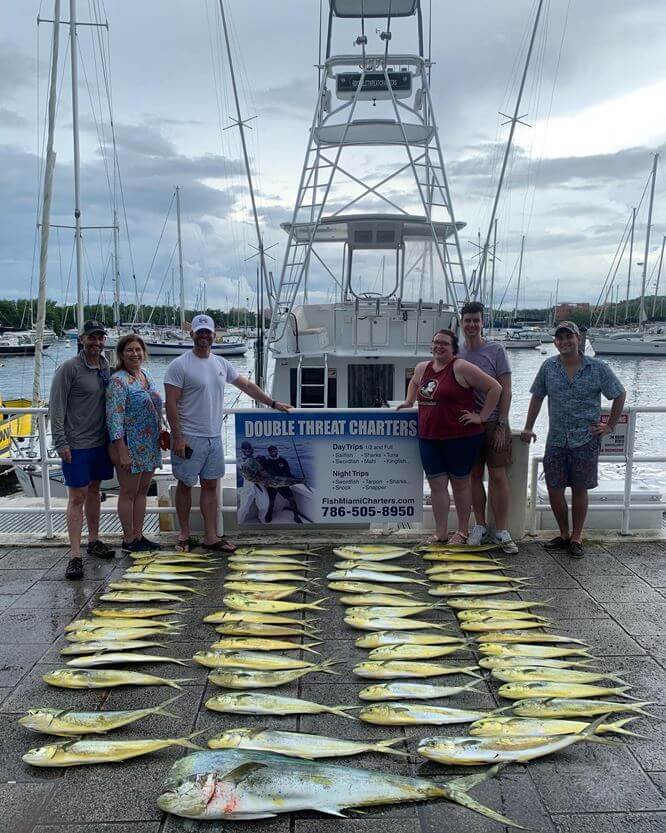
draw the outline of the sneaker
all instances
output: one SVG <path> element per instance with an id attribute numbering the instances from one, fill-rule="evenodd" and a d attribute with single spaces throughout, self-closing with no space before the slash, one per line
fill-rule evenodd
<path id="1" fill-rule="evenodd" d="M 519 550 L 517 545 L 513 540 L 508 530 L 497 530 L 494 536 L 494 542 L 502 549 L 503 553 L 510 555 L 518 554 Z"/>
<path id="2" fill-rule="evenodd" d="M 124 554 L 128 554 L 135 551 L 135 542 L 130 542 L 122 541 L 121 546 L 121 552 Z"/>
<path id="3" fill-rule="evenodd" d="M 474 546 L 478 546 L 482 544 L 484 539 L 487 534 L 487 527 L 484 525 L 476 524 L 473 528 L 468 537 L 467 543 Z"/>
<path id="4" fill-rule="evenodd" d="M 116 551 L 98 539 L 97 541 L 89 542 L 86 549 L 87 554 L 108 560 L 114 558 Z"/>
<path id="5" fill-rule="evenodd" d="M 140 538 L 135 540 L 132 546 L 134 552 L 141 552 L 158 551 L 162 548 L 159 543 L 151 541 L 144 536 Z"/>
<path id="6" fill-rule="evenodd" d="M 83 578 L 83 563 L 81 557 L 70 557 L 65 573 L 66 579 L 73 580 L 79 580 Z"/>

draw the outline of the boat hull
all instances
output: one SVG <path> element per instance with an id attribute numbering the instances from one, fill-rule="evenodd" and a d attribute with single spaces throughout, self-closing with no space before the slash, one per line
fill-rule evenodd
<path id="1" fill-rule="evenodd" d="M 596 355 L 656 357 L 666 357 L 666 341 L 645 341 L 641 339 L 615 340 L 611 339 L 596 339 L 590 342 Z"/>
<path id="2" fill-rule="evenodd" d="M 192 342 L 174 342 L 174 344 L 158 342 L 147 342 L 146 345 L 150 356 L 178 356 L 187 352 L 192 349 Z M 237 343 L 225 344 L 213 344 L 211 351 L 214 355 L 226 357 L 233 356 L 243 356 L 247 351 L 247 345 L 244 343 Z"/>

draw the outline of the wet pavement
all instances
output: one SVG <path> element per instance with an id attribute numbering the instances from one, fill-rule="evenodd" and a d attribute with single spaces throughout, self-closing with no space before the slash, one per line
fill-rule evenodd
<path id="1" fill-rule="evenodd" d="M 0 721 L 4 748 L 0 761 L 0 833 L 174 833 L 225 829 L 263 833 L 381 833 L 390 827 L 392 833 L 492 833 L 506 828 L 473 812 L 444 801 L 370 809 L 342 820 L 307 811 L 266 820 L 225 824 L 199 823 L 166 816 L 154 804 L 170 766 L 185 751 L 175 747 L 122 764 L 57 769 L 33 768 L 21 762 L 22 753 L 50 739 L 17 726 L 17 719 L 27 708 L 41 706 L 83 709 L 127 709 L 159 704 L 178 692 L 166 687 L 133 687 L 80 691 L 48 687 L 41 676 L 62 664 L 59 657 L 64 627 L 94 605 L 108 582 L 120 576 L 131 559 L 86 560 L 84 582 L 64 581 L 65 549 L 0 549 Z M 520 593 L 524 599 L 551 599 L 548 615 L 559 624 L 558 632 L 588 641 L 601 666 L 633 684 L 632 695 L 654 703 L 648 709 L 661 720 L 638 719 L 630 727 L 649 739 L 625 739 L 616 744 L 580 743 L 541 761 L 506 767 L 499 776 L 472 790 L 474 798 L 533 830 L 549 833 L 655 833 L 666 829 L 666 651 L 666 543 L 590 544 L 585 559 L 573 560 L 566 554 L 549 554 L 537 543 L 523 544 L 511 562 L 517 575 L 534 577 L 530 589 Z M 204 728 L 203 738 L 234 726 L 265 726 L 359 739 L 402 738 L 397 748 L 414 753 L 417 739 L 432 735 L 465 735 L 465 727 L 377 727 L 329 715 L 272 718 L 225 715 L 206 710 L 204 701 L 222 690 L 207 681 L 207 670 L 197 665 L 154 664 L 131 668 L 170 678 L 188 677 L 181 699 L 170 707 L 181 717 L 151 716 L 113 734 L 113 738 L 179 737 Z M 333 705 L 358 703 L 357 692 L 369 682 L 354 677 L 351 668 L 367 654 L 353 645 L 360 633 L 346 626 L 337 594 L 331 594 L 328 610 L 320 615 L 322 655 L 342 660 L 339 677 L 317 672 L 273 691 Z M 224 567 L 197 585 L 206 595 L 188 597 L 182 633 L 164 640 L 168 655 L 185 659 L 215 640 L 214 626 L 202 623 L 203 614 L 222 608 Z M 442 766 L 415 757 L 406 759 L 377 754 L 367 754 L 328 762 L 439 779 L 466 771 Z M 482 682 L 478 689 L 436 704 L 485 709 L 508 704 L 496 697 L 496 683 Z M 329 544 L 310 555 L 315 575 L 324 576 L 335 561 Z M 456 622 L 446 608 L 419 616 L 432 622 Z M 449 664 L 469 664 L 474 657 L 460 653 L 442 660 Z M 411 555 L 400 562 L 423 571 L 424 561 Z M 462 686 L 470 677 L 457 676 L 435 679 Z M 415 593 L 425 598 L 425 587 Z"/>

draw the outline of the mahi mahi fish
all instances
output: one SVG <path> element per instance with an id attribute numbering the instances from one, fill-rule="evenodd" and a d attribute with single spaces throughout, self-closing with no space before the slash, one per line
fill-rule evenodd
<path id="1" fill-rule="evenodd" d="M 142 618 L 132 618 L 108 618 L 103 620 L 99 618 L 87 619 L 79 619 L 65 626 L 64 632 L 87 630 L 93 630 L 103 628 L 117 628 L 121 629 L 142 628 L 159 628 L 170 629 L 175 625 L 179 625 L 179 622 L 163 621 L 154 619 Z"/>
<path id="2" fill-rule="evenodd" d="M 529 609 L 535 606 L 550 606 L 548 601 L 528 601 L 487 599 L 479 598 L 472 598 L 468 599 L 463 598 L 459 599 L 450 599 L 447 604 L 455 610 L 459 610 L 463 611 L 470 610 L 500 610 L 505 611 L 514 610 L 516 611 Z"/>
<path id="3" fill-rule="evenodd" d="M 76 736 L 89 733 L 102 734 L 135 722 L 145 717 L 157 714 L 170 717 L 180 717 L 166 710 L 167 706 L 184 696 L 178 695 L 157 706 L 131 710 L 107 711 L 76 711 L 72 709 L 38 708 L 29 709 L 18 721 L 21 726 L 41 733 L 59 736 Z"/>
<path id="4" fill-rule="evenodd" d="M 396 744 L 402 742 L 403 738 L 366 742 L 341 739 L 314 734 L 257 728 L 234 728 L 223 732 L 208 740 L 208 746 L 213 749 L 226 748 L 234 748 L 273 752 L 287 756 L 312 760 L 317 758 L 338 757 L 345 757 L 368 752 L 374 752 L 408 757 L 408 753 L 390 748 Z"/>
<path id="5" fill-rule="evenodd" d="M 296 618 L 267 613 L 257 613 L 249 611 L 231 611 L 226 610 L 218 611 L 207 615 L 202 619 L 206 623 L 218 624 L 230 622 L 249 622 L 266 624 L 287 625 L 303 625 L 310 621 L 306 618 Z"/>
<path id="6" fill-rule="evenodd" d="M 509 710 L 514 715 L 525 717 L 563 718 L 570 717 L 594 717 L 598 715 L 603 715 L 626 712 L 650 716 L 643 708 L 652 704 L 648 701 L 622 702 L 605 700 L 566 698 L 536 698 L 519 700 L 503 711 Z"/>
<path id="7" fill-rule="evenodd" d="M 487 716 L 489 712 L 434 706 L 427 704 L 417 704 L 405 702 L 379 703 L 362 708 L 358 715 L 359 720 L 372 724 L 396 726 L 409 725 L 449 725 L 465 723 L 471 723 Z"/>
<path id="8" fill-rule="evenodd" d="M 406 549 L 379 545 L 375 546 L 371 545 L 349 546 L 350 545 L 339 548 L 334 548 L 333 553 L 337 556 L 344 559 L 365 560 L 375 562 L 390 560 L 409 554 L 410 551 Z"/>
<path id="9" fill-rule="evenodd" d="M 578 733 L 538 737 L 509 737 L 483 738 L 461 737 L 434 737 L 422 739 L 417 749 L 419 755 L 443 764 L 464 766 L 506 762 L 527 762 L 559 751 L 579 741 L 591 740 L 602 742 L 602 738 L 594 737 L 597 730 L 606 718 L 602 716 Z"/>
<path id="10" fill-rule="evenodd" d="M 151 618 L 156 616 L 177 615 L 182 615 L 186 609 L 153 607 L 151 608 L 96 608 L 91 611 L 92 615 L 96 617 L 107 618 Z"/>
<path id="11" fill-rule="evenodd" d="M 436 597 L 443 596 L 473 596 L 503 594 L 522 590 L 523 588 L 517 584 L 507 585 L 503 587 L 499 587 L 490 584 L 462 583 L 446 583 L 442 584 L 437 584 L 428 590 L 428 594 Z"/>
<path id="12" fill-rule="evenodd" d="M 352 715 L 347 714 L 347 710 L 360 708 L 356 706 L 329 706 L 298 698 L 257 692 L 253 693 L 221 694 L 213 697 L 206 701 L 205 705 L 208 709 L 225 713 L 232 713 L 258 715 L 270 715 L 313 714 L 328 713 L 355 720 Z"/>
<path id="13" fill-rule="evenodd" d="M 312 609 L 313 610 L 325 610 L 320 606 L 328 598 L 324 598 L 308 603 L 300 603 L 279 601 L 263 600 L 257 600 L 239 593 L 225 595 L 222 601 L 225 606 L 233 610 L 261 613 L 278 613 Z"/>
<path id="14" fill-rule="evenodd" d="M 469 729 L 470 735 L 477 737 L 499 737 L 503 736 L 522 737 L 538 737 L 580 733 L 589 726 L 589 722 L 557 719 L 523 718 L 504 716 L 493 716 L 476 720 Z M 636 737 L 644 737 L 621 727 L 625 724 L 638 718 L 634 716 L 618 720 L 613 723 L 601 723 L 595 731 L 599 734 L 611 732 Z"/>
<path id="15" fill-rule="evenodd" d="M 318 664 L 270 652 L 252 651 L 238 651 L 219 649 L 200 651 L 193 655 L 193 660 L 199 664 L 209 668 L 239 668 L 257 670 L 277 670 L 311 668 L 317 667 Z"/>
<path id="16" fill-rule="evenodd" d="M 443 624 L 438 624 L 416 619 L 409 617 L 383 616 L 372 617 L 360 614 L 352 617 L 348 615 L 344 618 L 345 623 L 356 629 L 372 631 L 409 630 L 425 630 L 429 629 L 440 630 L 448 630 L 450 626 Z"/>
<path id="17" fill-rule="evenodd" d="M 201 733 L 197 732 L 188 737 L 179 738 L 114 741 L 105 739 L 101 740 L 67 740 L 32 749 L 22 756 L 23 762 L 39 767 L 63 767 L 90 764 L 113 763 L 123 761 L 176 745 L 191 749 L 201 749 L 189 739 Z"/>
<path id="18" fill-rule="evenodd" d="M 188 661 L 171 657 L 134 652 L 125 651 L 123 652 L 106 652 L 74 658 L 66 663 L 67 667 L 84 668 L 91 668 L 106 665 L 116 665 L 128 663 L 132 664 L 153 663 L 172 663 L 186 666 Z"/>
<path id="19" fill-rule="evenodd" d="M 377 631 L 365 634 L 355 640 L 355 647 L 372 649 L 392 645 L 453 645 L 461 647 L 471 644 L 466 640 L 459 637 L 441 634 L 417 633 L 402 631 Z"/>
<path id="20" fill-rule="evenodd" d="M 328 581 L 357 580 L 375 582 L 380 584 L 401 583 L 426 585 L 428 582 L 397 573 L 384 573 L 366 569 L 348 569 L 344 570 L 335 570 L 327 574 Z"/>
<path id="21" fill-rule="evenodd" d="M 360 677 L 374 679 L 417 678 L 423 678 L 455 674 L 466 674 L 470 676 L 477 676 L 478 666 L 474 665 L 466 666 L 446 666 L 438 663 L 401 661 L 395 660 L 383 660 L 381 661 L 365 661 L 354 666 L 353 673 Z"/>
<path id="22" fill-rule="evenodd" d="M 385 645 L 371 650 L 368 656 L 370 660 L 400 659 L 403 660 L 423 660 L 434 659 L 452 654 L 465 648 L 467 646 L 458 644 L 448 645 L 426 645 L 404 644 L 395 644 L 391 645 Z"/>
<path id="23" fill-rule="evenodd" d="M 404 700 L 405 698 L 420 699 L 436 699 L 454 696 L 465 691 L 473 690 L 484 681 L 477 679 L 463 686 L 439 686 L 431 684 L 407 682 L 393 682 L 370 685 L 360 691 L 358 697 L 363 700 L 370 701 Z"/>
<path id="24" fill-rule="evenodd" d="M 395 565 L 372 562 L 373 561 L 351 560 L 335 562 L 334 566 L 336 570 L 359 569 L 365 569 L 381 573 L 394 574 L 406 573 L 419 574 L 418 570 L 407 568 L 401 565 Z"/>
<path id="25" fill-rule="evenodd" d="M 229 637 L 217 641 L 210 646 L 211 649 L 241 650 L 254 651 L 277 651 L 284 650 L 288 651 L 301 650 L 314 654 L 319 654 L 319 652 L 313 650 L 313 647 L 322 644 L 321 642 L 313 642 L 308 644 L 291 642 L 287 640 L 282 640 L 263 638 L 239 637 Z"/>
<path id="26" fill-rule="evenodd" d="M 390 587 L 385 585 L 380 588 L 377 587 L 376 583 L 355 581 L 332 581 L 327 584 L 329 589 L 345 593 L 357 594 L 376 593 L 380 590 L 383 595 L 400 596 L 402 597 L 413 598 L 413 593 L 394 587 Z"/>
<path id="27" fill-rule="evenodd" d="M 391 594 L 374 592 L 372 593 L 355 593 L 348 595 L 342 595 L 339 599 L 340 603 L 348 607 L 359 606 L 377 606 L 400 607 L 412 607 L 422 609 L 430 609 L 436 607 L 437 603 L 433 605 L 429 604 L 424 604 L 420 601 L 409 597 L 397 596 Z"/>
<path id="28" fill-rule="evenodd" d="M 165 647 L 163 643 L 145 640 L 91 640 L 93 641 L 79 642 L 69 644 L 60 650 L 60 654 L 64 656 L 70 655 L 75 656 L 108 652 L 127 651 L 138 650 L 151 647 Z"/>
<path id="29" fill-rule="evenodd" d="M 168 592 L 135 590 L 133 591 L 120 591 L 105 592 L 100 598 L 101 601 L 110 602 L 138 602 L 161 601 L 169 602 L 176 601 L 182 602 L 184 599 L 174 593 Z"/>
<path id="30" fill-rule="evenodd" d="M 284 625 L 275 625 L 267 623 L 260 623 L 240 621 L 241 622 L 231 622 L 217 626 L 215 629 L 218 634 L 233 636 L 266 637 L 285 636 L 299 636 L 312 637 L 316 636 L 315 632 L 311 629 Z"/>
<path id="31" fill-rule="evenodd" d="M 537 697 L 550 698 L 548 697 L 573 698 L 598 697 L 608 695 L 623 694 L 632 687 L 627 685 L 615 688 L 587 684 L 548 682 L 543 681 L 532 681 L 534 682 L 506 683 L 499 687 L 498 692 L 500 696 L 509 699 L 517 700 L 526 698 Z"/>
<path id="32" fill-rule="evenodd" d="M 408 777 L 369 770 L 325 764 L 254 751 L 234 750 L 218 750 L 196 753 L 180 759 L 172 768 L 166 780 L 165 791 L 156 801 L 161 810 L 178 816 L 200 820 L 253 820 L 301 810 L 313 810 L 341 817 L 345 808 L 373 806 L 441 798 L 463 805 L 500 823 L 520 827 L 509 819 L 473 799 L 467 791 L 498 773 L 494 767 L 482 773 L 438 783 L 421 778 Z"/>
<path id="33" fill-rule="evenodd" d="M 338 674 L 338 672 L 331 669 L 332 661 L 324 660 L 321 664 L 302 669 L 270 671 L 241 669 L 237 668 L 223 669 L 215 669 L 209 675 L 208 679 L 213 683 L 223 688 L 237 689 L 268 688 L 276 687 L 296 680 L 310 673 L 321 672 L 332 674 Z"/>
<path id="34" fill-rule="evenodd" d="M 105 688 L 126 685 L 164 685 L 180 689 L 179 683 L 190 681 L 191 678 L 171 679 L 163 679 L 159 677 L 139 672 L 120 670 L 92 670 L 70 669 L 58 669 L 43 675 L 42 679 L 50 685 L 63 688 L 80 689 Z"/>

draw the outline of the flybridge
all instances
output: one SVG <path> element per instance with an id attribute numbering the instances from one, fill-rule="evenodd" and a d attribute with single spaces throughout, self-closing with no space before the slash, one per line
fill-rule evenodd
<path id="1" fill-rule="evenodd" d="M 336 96 L 341 99 L 353 99 L 363 78 L 359 98 L 377 98 L 383 93 L 382 98 L 390 99 L 391 95 L 391 89 L 397 98 L 406 98 L 410 96 L 412 91 L 412 73 L 406 70 L 401 71 L 375 72 L 367 72 L 363 74 L 359 72 L 349 73 L 337 73 L 336 78 Z"/>
<path id="2" fill-rule="evenodd" d="M 418 6 L 418 0 L 330 0 L 331 11 L 335 16 L 343 18 L 359 18 L 364 17 L 368 18 L 385 17 L 406 17 L 414 15 Z"/>

